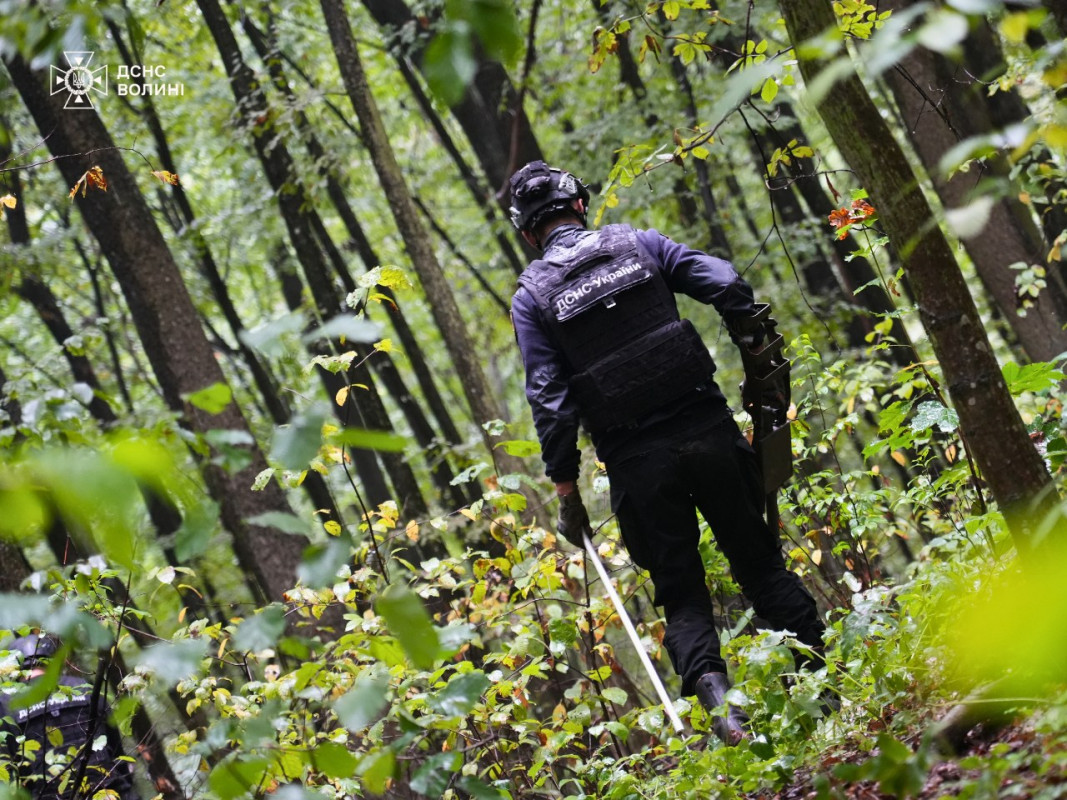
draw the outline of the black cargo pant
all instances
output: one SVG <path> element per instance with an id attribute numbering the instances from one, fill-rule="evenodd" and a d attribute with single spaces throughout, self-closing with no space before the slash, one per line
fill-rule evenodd
<path id="1" fill-rule="evenodd" d="M 762 488 L 755 452 L 729 416 L 720 422 L 637 443 L 627 455 L 607 462 L 613 511 L 617 514 L 622 536 L 633 562 L 649 572 L 655 588 L 655 603 L 664 607 L 667 624 L 664 643 L 677 673 L 683 678 L 683 695 L 693 695 L 698 677 L 709 672 L 725 672 L 704 567 L 698 548 L 699 534 L 697 509 L 709 524 L 717 544 L 728 561 L 734 577 L 759 616 L 776 629 L 792 631 L 802 643 L 820 648 L 823 629 L 814 600 L 796 575 L 785 568 L 777 532 L 770 531 L 762 516 Z"/>

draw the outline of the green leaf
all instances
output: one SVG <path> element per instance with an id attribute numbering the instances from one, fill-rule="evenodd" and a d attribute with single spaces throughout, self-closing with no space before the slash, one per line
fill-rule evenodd
<path id="1" fill-rule="evenodd" d="M 441 647 L 437 632 L 420 598 L 405 587 L 393 584 L 377 597 L 375 604 L 378 611 L 385 619 L 390 631 L 396 638 L 414 665 L 420 669 L 430 669 L 439 655 Z"/>
<path id="2" fill-rule="evenodd" d="M 961 14 L 947 9 L 935 9 L 928 16 L 926 21 L 919 29 L 916 35 L 917 41 L 924 47 L 930 50 L 941 53 L 947 53 L 951 51 L 966 38 L 969 28 L 968 19 Z"/>
<path id="3" fill-rule="evenodd" d="M 308 525 L 300 518 L 293 514 L 275 511 L 271 511 L 257 515 L 248 519 L 248 524 L 261 527 L 269 527 L 289 534 L 306 536 L 308 531 Z"/>
<path id="4" fill-rule="evenodd" d="M 425 762 L 412 776 L 410 787 L 413 791 L 431 797 L 440 797 L 448 786 L 453 774 L 462 765 L 462 755 L 457 752 L 445 752 L 432 755 Z"/>
<path id="5" fill-rule="evenodd" d="M 358 765 L 358 759 L 341 744 L 330 742 L 324 742 L 309 752 L 309 761 L 313 768 L 331 778 L 345 778 L 351 776 L 355 771 Z"/>
<path id="6" fill-rule="evenodd" d="M 548 624 L 550 643 L 549 648 L 553 655 L 560 656 L 577 641 L 578 635 L 577 627 L 572 620 L 557 617 L 550 620 Z"/>
<path id="7" fill-rule="evenodd" d="M 495 447 L 501 447 L 510 455 L 518 457 L 527 457 L 539 454 L 541 452 L 540 445 L 536 442 L 528 440 L 509 440 L 498 443 Z"/>
<path id="8" fill-rule="evenodd" d="M 343 726 L 353 732 L 358 732 L 370 725 L 388 704 L 388 676 L 380 672 L 368 670 L 358 676 L 352 688 L 333 704 L 334 711 Z"/>
<path id="9" fill-rule="evenodd" d="M 234 636 L 234 646 L 238 649 L 244 651 L 259 652 L 275 646 L 280 635 L 284 632 L 286 625 L 285 612 L 284 607 L 276 603 L 268 606 L 253 616 L 242 621 L 238 627 Z"/>
<path id="10" fill-rule="evenodd" d="M 323 800 L 323 794 L 315 792 L 303 786 L 294 783 L 290 783 L 280 787 L 277 791 L 273 792 L 269 795 L 272 800 Z M 288 769 L 285 774 L 295 774 L 294 770 Z M 282 762 L 283 768 L 286 764 Z"/>
<path id="11" fill-rule="evenodd" d="M 244 758 L 236 757 L 220 762 L 211 772 L 208 780 L 212 790 L 223 800 L 232 800 L 245 794 L 254 787 L 259 785 L 266 774 L 269 763 L 267 759 L 260 757 L 254 757 Z"/>
<path id="12" fill-rule="evenodd" d="M 1021 366 L 1013 362 L 1008 362 L 1002 368 L 1002 373 L 1010 392 L 1014 396 L 1018 396 L 1026 392 L 1041 392 L 1052 388 L 1061 381 L 1066 380 L 1067 376 L 1050 362 L 1037 362 Z"/>
<path id="13" fill-rule="evenodd" d="M 512 64 L 521 51 L 523 42 L 513 4 L 508 0 L 449 0 L 446 4 L 446 16 L 462 20 L 470 25 L 489 57 L 506 65 Z"/>
<path id="14" fill-rule="evenodd" d="M 989 220 L 995 201 L 992 196 L 980 196 L 966 206 L 958 208 L 949 209 L 945 210 L 945 220 L 951 232 L 960 238 L 965 239 L 975 236 L 982 232 Z"/>
<path id="15" fill-rule="evenodd" d="M 219 514 L 218 505 L 213 501 L 207 499 L 204 503 L 191 506 L 183 516 L 181 525 L 175 535 L 175 555 L 183 563 L 206 552 L 214 536 L 218 526 Z"/>
<path id="16" fill-rule="evenodd" d="M 231 389 L 226 383 L 218 382 L 192 393 L 182 396 L 185 400 L 195 407 L 213 414 L 218 414 L 228 406 L 234 397 Z"/>
<path id="17" fill-rule="evenodd" d="M 628 698 L 627 693 L 622 688 L 616 687 L 606 687 L 601 692 L 602 696 L 610 702 L 616 705 L 625 705 Z"/>
<path id="18" fill-rule="evenodd" d="M 470 30 L 468 25 L 454 24 L 438 34 L 426 48 L 424 59 L 423 73 L 432 92 L 450 107 L 462 99 L 468 85 L 476 73 L 477 63 L 474 57 Z"/>
<path id="19" fill-rule="evenodd" d="M 297 573 L 300 582 L 314 589 L 332 585 L 341 567 L 347 563 L 351 557 L 351 544 L 347 536 L 331 537 L 324 544 L 312 545 L 305 549 Z"/>
<path id="20" fill-rule="evenodd" d="M 918 432 L 927 430 L 936 425 L 942 433 L 949 433 L 957 429 L 959 425 L 959 417 L 955 410 L 947 407 L 936 401 L 925 401 L 916 408 L 915 415 L 910 423 L 913 431 Z"/>
<path id="21" fill-rule="evenodd" d="M 343 339 L 347 342 L 372 343 L 381 338 L 382 330 L 377 324 L 364 318 L 348 314 L 339 314 L 321 326 L 302 337 L 303 343 L 310 343 L 323 339 Z"/>
<path id="22" fill-rule="evenodd" d="M 287 335 L 298 333 L 304 329 L 306 323 L 303 315 L 295 311 L 249 331 L 242 331 L 239 336 L 246 345 L 270 358 L 281 358 L 289 353 L 284 339 Z"/>
<path id="23" fill-rule="evenodd" d="M 444 716 L 455 717 L 465 715 L 478 704 L 484 691 L 491 685 L 487 676 L 481 670 L 477 670 L 453 677 L 448 683 L 443 690 L 431 699 L 429 705 Z"/>
<path id="24" fill-rule="evenodd" d="M 764 82 L 761 89 L 761 98 L 764 102 L 771 103 L 777 95 L 779 87 L 776 81 L 773 77 L 769 77 Z"/>
<path id="25" fill-rule="evenodd" d="M 473 626 L 467 623 L 456 622 L 437 630 L 441 648 L 440 657 L 445 658 L 452 656 L 460 650 L 464 644 L 473 640 L 477 634 Z"/>
<path id="26" fill-rule="evenodd" d="M 306 413 L 295 416 L 288 426 L 279 427 L 276 431 L 271 453 L 272 459 L 288 470 L 304 470 L 310 461 L 317 456 L 322 440 L 321 428 L 325 418 L 320 411 L 314 409 Z"/>
<path id="27" fill-rule="evenodd" d="M 496 788 L 488 786 L 483 782 L 471 776 L 462 776 L 457 783 L 458 787 L 476 800 L 505 800 L 510 795 L 506 795 Z"/>
<path id="28" fill-rule="evenodd" d="M 396 758 L 394 751 L 387 748 L 364 757 L 360 763 L 357 773 L 362 779 L 365 786 L 372 794 L 378 795 L 384 792 L 388 781 L 395 774 Z"/>
<path id="29" fill-rule="evenodd" d="M 200 668 L 201 661 L 205 656 L 208 641 L 200 639 L 183 639 L 172 642 L 162 642 L 146 648 L 140 653 L 137 664 L 151 673 L 164 685 L 173 684 L 195 676 Z"/>
<path id="30" fill-rule="evenodd" d="M 408 439 L 401 435 L 388 431 L 378 431 L 355 428 L 346 428 L 328 436 L 329 443 L 337 445 L 345 445 L 358 448 L 386 452 L 402 452 L 408 444 Z"/>
<path id="31" fill-rule="evenodd" d="M 8 489 L 0 488 L 0 538 L 15 542 L 35 542 L 50 520 L 50 514 L 47 507 L 42 501 L 39 491 L 27 486 Z"/>

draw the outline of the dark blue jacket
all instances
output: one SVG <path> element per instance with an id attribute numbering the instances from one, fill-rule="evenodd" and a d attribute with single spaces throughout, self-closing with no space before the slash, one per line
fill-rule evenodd
<path id="1" fill-rule="evenodd" d="M 526 395 L 531 406 L 547 474 L 555 483 L 578 479 L 580 455 L 577 447 L 579 411 L 568 389 L 570 376 L 561 353 L 549 334 L 531 295 L 521 286 L 512 299 L 512 318 L 526 373 Z M 737 273 L 730 263 L 674 241 L 654 230 L 636 230 L 638 243 L 660 270 L 669 288 L 712 306 L 727 320 L 750 316 L 755 308 L 752 289 Z M 545 253 L 550 256 L 552 248 L 571 246 L 578 238 L 597 234 L 574 223 L 554 229 L 545 240 Z M 605 435 L 594 441 L 600 458 L 605 461 L 624 446 L 621 435 Z M 674 408 L 658 411 L 641 421 L 640 427 L 646 429 L 663 425 L 691 404 L 683 403 Z M 705 397 L 694 397 L 694 402 L 704 401 L 725 414 L 725 401 L 720 390 L 713 383 Z M 625 435 L 632 438 L 633 430 Z"/>

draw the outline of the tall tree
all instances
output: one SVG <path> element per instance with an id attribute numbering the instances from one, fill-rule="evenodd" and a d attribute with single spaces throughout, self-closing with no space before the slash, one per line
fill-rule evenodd
<path id="1" fill-rule="evenodd" d="M 302 268 L 319 317 L 326 322 L 345 312 L 343 299 L 335 284 L 323 249 L 325 228 L 300 179 L 287 145 L 272 127 L 257 119 L 269 106 L 264 92 L 244 58 L 226 15 L 217 0 L 198 0 L 198 4 L 222 58 L 236 102 L 240 119 L 251 133 L 255 150 L 275 196 L 297 259 Z M 358 419 L 365 427 L 381 430 L 392 430 L 392 424 L 369 370 L 362 357 L 352 361 L 349 383 L 366 388 L 359 393 L 349 392 L 343 407 L 335 404 L 335 412 L 344 424 Z M 410 467 L 398 453 L 382 453 L 382 461 L 403 506 L 412 514 L 427 508 Z M 319 369 L 329 398 L 334 398 L 345 383 L 342 376 Z M 363 451 L 362 464 L 365 482 L 372 486 L 380 481 L 366 472 L 377 468 L 372 451 Z M 389 498 L 373 496 L 372 503 L 376 505 Z"/>
<path id="2" fill-rule="evenodd" d="M 501 471 L 521 472 L 525 469 L 518 460 L 496 449 L 494 439 L 484 427 L 484 423 L 504 416 L 493 396 L 450 285 L 439 263 L 428 234 L 421 222 L 384 127 L 378 108 L 370 89 L 343 4 L 340 0 L 322 0 L 321 4 L 342 79 L 361 125 L 369 152 L 396 223 L 403 237 L 413 265 L 421 281 L 434 317 L 454 362 L 475 421 L 481 428 L 485 442 Z"/>
<path id="3" fill-rule="evenodd" d="M 189 402 L 189 395 L 225 382 L 173 257 L 135 181 L 95 110 L 65 111 L 62 96 L 48 93 L 49 74 L 33 70 L 20 54 L 5 53 L 3 61 L 13 83 L 46 140 L 64 180 L 73 187 L 90 167 L 99 166 L 108 182 L 108 190 L 79 193 L 75 201 L 116 276 L 166 402 L 196 434 L 216 430 L 235 431 L 254 442 L 239 407 L 233 401 L 215 415 Z M 252 491 L 253 478 L 267 466 L 257 445 L 245 447 L 250 463 L 245 469 L 231 473 L 209 460 L 201 464 L 205 480 L 220 508 L 223 525 L 231 532 L 239 562 L 263 597 L 279 599 L 297 583 L 296 570 L 307 539 L 248 521 L 267 511 L 290 511 L 282 489 L 272 481 L 260 492 Z"/>
<path id="4" fill-rule="evenodd" d="M 523 164 L 543 157 L 529 120 L 520 101 L 520 94 L 511 83 L 502 65 L 475 53 L 477 63 L 475 76 L 466 88 L 463 98 L 451 111 L 465 133 L 502 207 L 506 207 L 509 200 L 506 190 L 507 182 L 512 172 Z M 410 52 L 405 54 L 421 68 L 429 33 L 430 22 L 426 16 L 416 16 L 403 0 L 364 0 L 364 4 L 378 23 L 396 35 L 406 28 L 411 42 Z M 395 46 L 403 41 L 398 34 Z"/>
<path id="5" fill-rule="evenodd" d="M 993 134 L 994 127 L 985 98 L 988 89 L 962 65 L 953 64 L 945 56 L 922 47 L 913 47 L 885 77 L 900 110 L 906 131 L 946 208 L 963 210 L 981 195 L 994 198 L 986 224 L 964 236 L 964 243 L 977 274 L 1029 358 L 1046 362 L 1067 350 L 1067 287 L 1059 270 L 1054 269 L 1048 272 L 1048 286 L 1035 298 L 1027 298 L 1032 305 L 1020 315 L 1021 298 L 1015 283 L 1018 273 L 1011 265 L 1046 266 L 1045 254 L 1050 250 L 1028 207 L 1019 200 L 1022 190 L 1009 176 L 1011 166 L 1004 157 L 989 156 L 982 165 L 946 176 L 941 169 L 941 161 L 956 143 L 968 137 Z M 994 47 L 995 38 L 984 19 L 979 19 L 972 37 L 982 37 L 986 48 Z M 889 6 L 899 9 L 915 5 L 911 0 L 894 0 Z"/>
<path id="6" fill-rule="evenodd" d="M 1004 513 L 1020 550 L 1027 549 L 1034 515 L 1041 518 L 1056 506 L 1050 478 L 1041 457 L 1034 448 L 1008 390 L 979 315 L 950 246 L 937 226 L 927 224 L 933 215 L 907 159 L 845 54 L 835 67 L 838 80 L 816 102 L 817 110 L 839 150 L 868 192 L 888 234 L 897 244 L 917 302 L 921 319 L 930 338 L 956 408 L 967 446 Z M 841 38 L 830 0 L 791 0 L 780 6 L 806 85 L 811 86 L 829 66 L 825 57 L 808 43 L 820 37 Z"/>

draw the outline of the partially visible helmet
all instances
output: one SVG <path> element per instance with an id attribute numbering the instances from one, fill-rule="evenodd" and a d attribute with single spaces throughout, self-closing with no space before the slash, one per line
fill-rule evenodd
<path id="1" fill-rule="evenodd" d="M 540 160 L 529 163 L 513 174 L 510 180 L 511 198 L 510 218 L 513 224 L 520 231 L 531 231 L 546 215 L 569 207 L 573 200 L 580 199 L 587 203 L 590 195 L 586 186 L 572 174 L 561 169 L 549 167 L 545 162 Z"/>
<path id="2" fill-rule="evenodd" d="M 17 638 L 7 645 L 7 649 L 20 654 L 21 665 L 23 669 L 31 669 L 41 665 L 41 662 L 53 656 L 59 650 L 60 644 L 56 636 L 49 634 L 31 634 Z"/>

